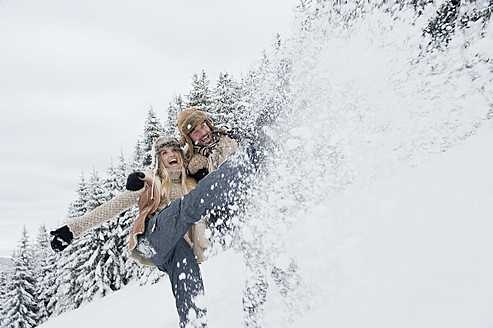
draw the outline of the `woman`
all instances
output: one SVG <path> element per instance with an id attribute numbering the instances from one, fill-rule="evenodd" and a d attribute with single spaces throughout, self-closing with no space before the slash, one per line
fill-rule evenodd
<path id="1" fill-rule="evenodd" d="M 139 214 L 132 227 L 129 245 L 129 250 L 133 258 L 146 265 L 154 265 L 169 276 L 180 320 L 180 328 L 191 324 L 195 327 L 206 327 L 206 309 L 197 306 L 195 300 L 199 296 L 205 293 L 198 263 L 205 261 L 204 252 L 208 245 L 208 241 L 205 237 L 205 222 L 201 219 L 190 228 L 184 236 L 176 236 L 175 229 L 157 228 L 155 217 L 166 205 L 188 193 L 196 187 L 196 181 L 187 176 L 187 167 L 179 142 L 174 138 L 162 137 L 157 139 L 154 145 L 154 172 L 137 172 L 130 175 L 127 181 L 127 190 L 115 198 L 80 217 L 51 233 L 54 237 L 51 244 L 55 251 L 61 251 L 71 242 L 74 237 L 79 237 L 83 232 L 112 218 L 136 204 L 139 206 Z"/>

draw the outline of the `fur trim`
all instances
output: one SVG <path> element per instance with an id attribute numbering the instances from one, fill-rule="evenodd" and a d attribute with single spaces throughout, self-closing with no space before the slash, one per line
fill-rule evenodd
<path id="1" fill-rule="evenodd" d="M 197 152 L 196 151 L 189 163 L 189 171 L 192 175 L 196 173 L 201 169 L 206 168 L 210 172 L 214 171 L 218 167 L 238 148 L 237 142 L 234 140 L 224 135 L 221 135 L 217 144 L 212 150 L 209 156 L 207 157 Z"/>
<path id="2" fill-rule="evenodd" d="M 209 172 L 213 171 L 219 167 L 238 147 L 238 145 L 236 141 L 226 136 L 220 136 L 218 144 L 212 152 L 208 159 L 208 168 Z"/>
<path id="3" fill-rule="evenodd" d="M 187 135 L 200 123 L 207 121 L 212 125 L 211 118 L 207 117 L 205 113 L 194 109 L 189 109 L 181 112 L 178 118 L 177 124 L 179 130 L 182 135 Z"/>
<path id="4" fill-rule="evenodd" d="M 171 137 L 159 137 L 154 143 L 154 153 L 158 153 L 163 149 L 167 147 L 171 147 L 175 148 L 180 149 L 180 145 L 179 141 L 175 138 Z"/>
<path id="5" fill-rule="evenodd" d="M 208 168 L 208 158 L 200 154 L 196 153 L 191 159 L 189 163 L 189 171 L 192 175 L 193 174 L 197 173 L 200 169 L 207 168 Z"/>

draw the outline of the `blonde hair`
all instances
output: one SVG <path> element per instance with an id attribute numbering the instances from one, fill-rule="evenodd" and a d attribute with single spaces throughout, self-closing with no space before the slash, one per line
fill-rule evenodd
<path id="1" fill-rule="evenodd" d="M 165 167 L 163 163 L 161 163 L 162 168 L 159 173 L 159 178 L 161 182 L 161 193 L 160 198 L 164 197 L 169 204 L 170 202 L 170 198 L 171 180 L 169 170 Z M 181 176 L 181 185 L 182 195 L 188 194 L 191 190 L 195 188 L 197 184 L 194 179 L 188 177 L 187 173 L 187 169 L 183 162 L 183 158 L 180 158 Z"/>

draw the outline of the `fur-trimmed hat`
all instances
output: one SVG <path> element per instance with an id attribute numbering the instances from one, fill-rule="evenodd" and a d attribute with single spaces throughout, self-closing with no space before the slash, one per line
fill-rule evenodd
<path id="1" fill-rule="evenodd" d="M 194 109 L 188 109 L 181 112 L 178 117 L 177 122 L 177 126 L 180 133 L 181 139 L 181 145 L 186 147 L 186 157 L 189 161 L 193 154 L 193 148 L 194 144 L 189 135 L 197 125 L 205 121 L 211 130 L 213 132 L 226 133 L 223 129 L 218 128 L 213 125 L 211 118 L 207 116 L 204 112 Z"/>
<path id="2" fill-rule="evenodd" d="M 176 138 L 172 137 L 160 137 L 154 142 L 153 149 L 153 166 L 156 174 L 161 176 L 162 170 L 162 164 L 160 155 L 162 150 L 165 148 L 171 147 L 179 150 L 182 161 L 183 166 L 187 167 L 187 162 L 185 159 L 183 152 L 181 148 L 180 143 Z"/>

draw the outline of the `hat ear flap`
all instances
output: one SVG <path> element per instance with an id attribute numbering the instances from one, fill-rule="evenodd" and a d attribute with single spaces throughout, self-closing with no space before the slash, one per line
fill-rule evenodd
<path id="1" fill-rule="evenodd" d="M 180 144 L 181 146 L 185 146 L 186 144 L 185 136 L 180 129 L 179 133 L 180 131 Z"/>
<path id="2" fill-rule="evenodd" d="M 162 174 L 162 165 L 161 160 L 159 160 L 157 161 L 156 170 L 156 175 L 161 176 Z"/>
<path id="3" fill-rule="evenodd" d="M 186 171 L 188 176 L 188 163 L 189 165 L 188 161 L 185 156 L 184 151 L 180 151 L 180 156 L 182 161 L 182 165 L 185 170 L 185 173 Z"/>
<path id="4" fill-rule="evenodd" d="M 193 142 L 190 137 L 191 136 L 186 135 L 185 138 L 185 142 L 187 147 L 186 152 L 184 148 L 185 155 L 187 160 L 190 160 L 193 155 L 194 151 Z"/>
<path id="5" fill-rule="evenodd" d="M 154 152 L 154 161 L 153 170 L 156 175 L 160 175 L 161 173 L 162 168 L 161 165 L 161 157 L 159 152 Z"/>
<path id="6" fill-rule="evenodd" d="M 184 155 L 185 156 L 187 155 L 190 150 L 190 147 L 188 143 L 185 143 L 184 148 L 183 146 L 182 152 Z"/>

